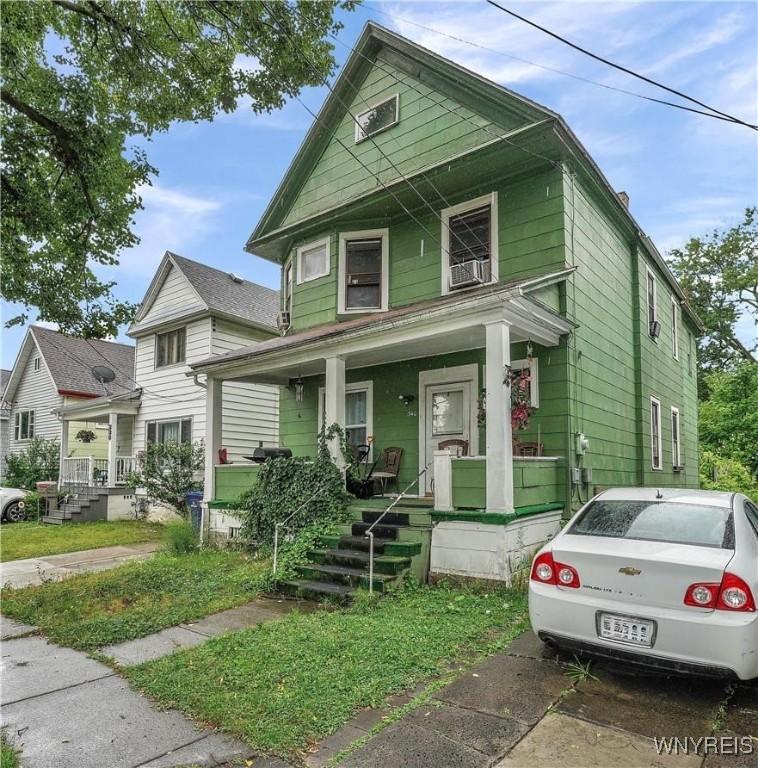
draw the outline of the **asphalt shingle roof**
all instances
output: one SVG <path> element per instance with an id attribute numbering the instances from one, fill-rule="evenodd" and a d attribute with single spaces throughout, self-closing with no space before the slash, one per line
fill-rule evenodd
<path id="1" fill-rule="evenodd" d="M 97 396 L 118 394 L 133 390 L 136 386 L 134 379 L 134 346 L 100 340 L 75 338 L 38 326 L 32 326 L 31 331 L 43 356 L 57 389 L 66 392 L 72 392 Z M 116 374 L 114 381 L 103 385 L 92 374 L 93 366 L 103 366 L 111 368 Z"/>
<path id="2" fill-rule="evenodd" d="M 215 310 L 236 316 L 253 323 L 276 328 L 276 316 L 280 309 L 279 292 L 244 279 L 240 281 L 234 280 L 228 273 L 186 258 L 171 252 L 171 257 L 211 311 Z"/>

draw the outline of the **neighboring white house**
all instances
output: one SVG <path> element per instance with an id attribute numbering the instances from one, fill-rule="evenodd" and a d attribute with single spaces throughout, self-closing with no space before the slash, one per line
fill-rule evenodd
<path id="1" fill-rule="evenodd" d="M 0 478 L 4 478 L 5 468 L 5 456 L 8 450 L 10 435 L 9 429 L 10 417 L 10 409 L 6 406 L 4 394 L 6 386 L 11 373 L 10 369 L 0 369 Z"/>
<path id="2" fill-rule="evenodd" d="M 108 341 L 74 338 L 49 329 L 33 325 L 29 327 L 3 393 L 3 408 L 8 414 L 8 439 L 3 441 L 3 454 L 22 452 L 34 437 L 55 439 L 67 444 L 66 456 L 106 456 L 109 435 L 96 424 L 85 419 L 70 421 L 65 439 L 57 412 L 64 407 L 89 402 L 104 395 L 112 396 L 122 394 L 134 388 L 134 347 Z M 114 378 L 107 382 L 98 377 L 97 366 L 107 366 L 113 370 Z M 87 443 L 76 439 L 76 435 L 84 430 L 94 434 L 94 439 Z"/>

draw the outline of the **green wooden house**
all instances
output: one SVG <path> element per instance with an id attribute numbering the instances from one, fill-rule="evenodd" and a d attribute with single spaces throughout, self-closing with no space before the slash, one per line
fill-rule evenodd
<path id="1" fill-rule="evenodd" d="M 368 24 L 245 248 L 282 266 L 281 337 L 196 363 L 192 373 L 207 375 L 208 406 L 206 496 L 212 510 L 227 506 L 252 479 L 250 465 L 216 466 L 224 382 L 235 380 L 280 385 L 280 443 L 299 455 L 314 455 L 320 424 L 343 424 L 352 443 L 371 442 L 372 461 L 394 446 L 403 449 L 396 489 L 410 487 L 417 500 L 404 500 L 398 524 L 427 530 L 421 570 L 508 579 L 520 558 L 555 530 L 561 517 L 604 487 L 638 485 L 697 487 L 695 342 L 699 323 L 658 251 L 631 215 L 627 196 L 616 192 L 560 116 L 377 25 Z M 510 416 L 513 372 L 529 371 L 525 397 L 532 411 L 526 429 L 513 432 Z M 325 556 L 340 547 L 327 541 L 320 560 L 338 566 L 360 566 L 365 560 Z M 386 498 L 362 507 L 363 523 L 375 519 Z M 345 536 L 366 531 L 360 524 Z"/>

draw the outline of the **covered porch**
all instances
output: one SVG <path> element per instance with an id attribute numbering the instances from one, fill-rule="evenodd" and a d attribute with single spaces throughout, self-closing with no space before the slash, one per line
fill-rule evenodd
<path id="1" fill-rule="evenodd" d="M 59 477 L 59 487 L 98 488 L 126 488 L 130 474 L 136 467 L 136 458 L 133 454 L 132 443 L 134 420 L 140 406 L 141 390 L 135 390 L 126 394 L 97 398 L 86 402 L 64 407 L 58 413 L 62 423 L 61 438 L 61 453 Z M 105 457 L 86 454 L 87 444 L 77 446 L 76 455 L 72 455 L 71 441 L 77 439 L 68 425 L 84 422 L 103 426 L 107 442 L 107 452 Z"/>
<path id="2" fill-rule="evenodd" d="M 527 432 L 513 436 L 510 416 L 512 368 L 529 368 L 535 403 L 539 401 L 539 381 L 551 383 L 553 403 L 561 400 L 566 377 L 565 336 L 572 328 L 566 319 L 530 294 L 565 279 L 565 274 L 517 284 L 492 286 L 435 301 L 305 331 L 198 363 L 194 372 L 207 374 L 207 413 L 205 499 L 211 506 L 234 503 L 225 491 L 238 485 L 226 482 L 226 474 L 240 476 L 241 466 L 219 464 L 222 402 L 221 382 L 231 380 L 281 385 L 280 442 L 296 455 L 314 455 L 321 426 L 339 423 L 353 444 L 370 443 L 369 463 L 380 465 L 387 448 L 402 448 L 402 462 L 394 490 L 429 498 L 441 515 L 454 512 L 512 516 L 521 511 L 564 508 L 566 492 L 565 429 L 556 427 L 555 408 L 547 399 L 535 410 Z M 336 463 L 345 462 L 337 439 L 329 446 Z M 523 444 L 530 443 L 530 452 L 543 455 L 521 456 Z"/>

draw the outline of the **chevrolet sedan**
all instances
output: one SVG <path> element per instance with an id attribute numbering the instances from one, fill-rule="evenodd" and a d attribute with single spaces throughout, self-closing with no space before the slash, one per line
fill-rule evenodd
<path id="1" fill-rule="evenodd" d="M 661 670 L 746 679 L 758 678 L 758 506 L 741 494 L 691 490 L 630 488 L 607 490 L 589 501 L 557 536 L 537 552 L 532 564 L 529 586 L 529 610 L 533 630 L 544 643 L 563 649 Z"/>

